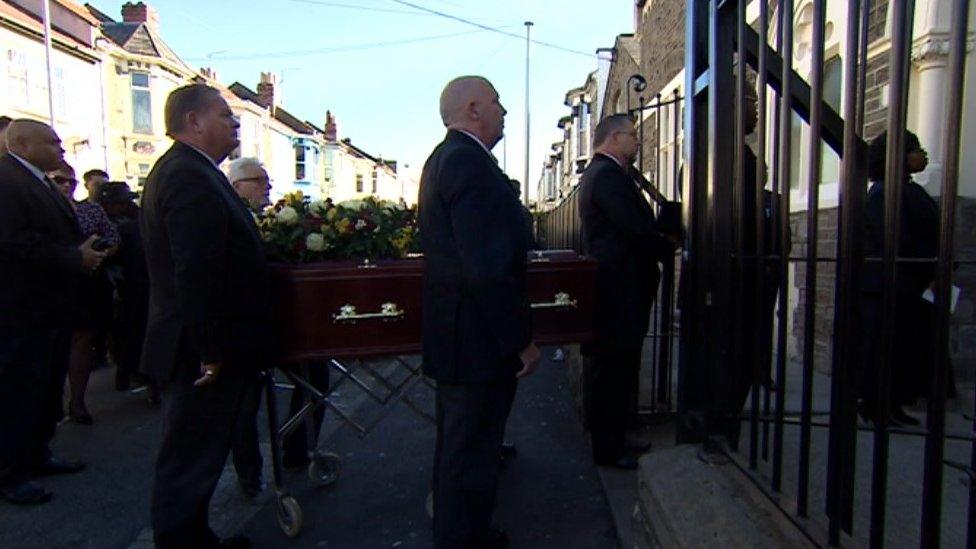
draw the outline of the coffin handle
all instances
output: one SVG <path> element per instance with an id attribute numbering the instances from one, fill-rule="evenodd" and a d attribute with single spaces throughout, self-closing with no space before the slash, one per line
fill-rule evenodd
<path id="1" fill-rule="evenodd" d="M 379 312 L 363 313 L 358 313 L 356 307 L 350 304 L 346 304 L 341 307 L 338 312 L 332 315 L 334 323 L 354 323 L 359 320 L 369 320 L 373 319 L 386 320 L 397 320 L 402 319 L 405 315 L 405 311 L 399 308 L 397 304 L 392 302 L 386 302 L 382 304 Z"/>
<path id="2" fill-rule="evenodd" d="M 556 293 L 552 302 L 547 302 L 531 303 L 530 307 L 533 309 L 562 309 L 577 308 L 577 300 L 571 298 L 569 294 L 564 292 Z"/>

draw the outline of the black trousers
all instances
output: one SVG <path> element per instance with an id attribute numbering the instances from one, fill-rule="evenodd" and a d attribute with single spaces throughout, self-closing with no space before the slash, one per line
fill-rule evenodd
<path id="1" fill-rule="evenodd" d="M 257 417 L 265 387 L 262 376 L 255 375 L 253 383 L 246 391 L 239 420 L 236 426 L 232 447 L 232 457 L 235 469 L 240 479 L 256 480 L 261 478 L 263 463 L 258 440 Z M 283 442 L 283 460 L 286 464 L 305 462 L 308 458 L 308 445 L 304 426 L 300 424 Z M 327 364 L 314 364 L 309 367 L 309 383 L 321 392 L 327 393 L 330 385 L 329 368 Z M 289 409 L 289 416 L 295 416 L 304 404 L 302 393 L 297 387 L 292 393 Z M 325 409 L 319 406 L 313 413 L 314 432 L 313 443 L 317 440 L 323 422 Z"/>
<path id="2" fill-rule="evenodd" d="M 594 459 L 599 463 L 613 462 L 623 456 L 625 451 L 624 435 L 630 424 L 631 412 L 629 396 L 639 383 L 639 375 L 642 347 L 642 341 L 638 340 L 622 344 L 598 344 L 595 349 L 593 378 L 591 382 L 590 403 L 590 426 Z"/>
<path id="3" fill-rule="evenodd" d="M 230 451 L 232 436 L 239 419 L 247 392 L 253 385 L 254 369 L 226 363 L 214 384 L 203 387 L 193 387 L 193 381 L 199 377 L 199 365 L 185 364 L 180 366 L 174 379 L 161 387 L 164 418 L 162 439 L 157 458 L 151 497 L 151 519 L 156 547 L 160 549 L 211 546 L 217 541 L 208 524 L 208 507 Z"/>
<path id="4" fill-rule="evenodd" d="M 490 529 L 500 466 L 500 447 L 504 438 L 505 427 L 516 392 L 516 379 L 510 379 L 489 383 L 470 383 L 453 385 L 439 382 L 436 393 L 437 434 L 433 472 L 434 520 L 433 524 L 435 547 L 441 549 L 477 547 L 479 542 L 487 537 Z"/>
<path id="5" fill-rule="evenodd" d="M 50 457 L 49 444 L 55 433 L 57 424 L 63 417 L 63 388 L 68 366 L 70 332 L 66 330 L 49 329 L 0 328 L 0 442 L 0 486 L 13 486 L 29 480 L 33 466 Z"/>

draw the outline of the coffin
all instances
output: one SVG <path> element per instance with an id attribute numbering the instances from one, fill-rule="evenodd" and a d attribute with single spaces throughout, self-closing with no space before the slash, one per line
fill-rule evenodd
<path id="1" fill-rule="evenodd" d="M 278 265 L 273 269 L 282 360 L 291 362 L 337 358 L 362 358 L 386 355 L 417 354 L 421 349 L 421 298 L 423 259 L 418 258 L 372 262 L 334 261 L 303 265 Z M 537 344 L 574 343 L 592 341 L 596 261 L 568 251 L 531 252 L 529 264 L 529 294 L 533 309 L 534 338 Z"/>

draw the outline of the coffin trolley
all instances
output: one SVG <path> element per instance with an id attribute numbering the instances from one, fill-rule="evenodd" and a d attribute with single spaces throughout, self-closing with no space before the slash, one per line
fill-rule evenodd
<path id="1" fill-rule="evenodd" d="M 420 315 L 423 260 L 419 258 L 370 262 L 336 261 L 302 265 L 279 265 L 274 272 L 277 311 L 282 343 L 278 363 L 298 366 L 277 369 L 288 381 L 279 384 L 272 369 L 265 373 L 271 451 L 277 520 L 285 534 L 293 538 L 301 532 L 303 520 L 301 505 L 288 492 L 283 473 L 282 444 L 286 436 L 303 427 L 309 444 L 309 479 L 323 486 L 336 482 L 342 466 L 339 456 L 316 449 L 312 414 L 321 407 L 331 411 L 343 422 L 365 437 L 400 401 L 421 417 L 433 423 L 434 418 L 409 398 L 409 392 L 420 384 L 433 388 L 433 382 L 422 375 L 421 365 L 409 357 L 421 351 Z M 596 262 L 568 250 L 530 252 L 528 286 L 533 315 L 534 341 L 539 345 L 586 342 L 593 340 L 593 299 L 596 276 Z M 359 421 L 328 396 L 342 386 L 354 387 L 380 408 L 380 413 L 369 422 Z M 275 389 L 299 390 L 305 403 L 297 414 L 280 422 L 275 398 Z M 310 368 L 328 368 L 339 376 L 325 393 L 310 383 Z"/>

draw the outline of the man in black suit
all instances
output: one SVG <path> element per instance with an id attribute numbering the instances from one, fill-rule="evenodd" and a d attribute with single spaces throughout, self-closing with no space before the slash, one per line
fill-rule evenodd
<path id="1" fill-rule="evenodd" d="M 594 137 L 594 157 L 582 175 L 579 200 L 584 251 L 598 261 L 596 312 L 595 370 L 591 390 L 591 432 L 594 459 L 598 465 L 629 469 L 637 468 L 636 460 L 629 454 L 624 435 L 629 422 L 629 395 L 639 383 L 642 344 L 648 328 L 651 309 L 660 279 L 659 262 L 674 253 L 674 247 L 658 230 L 653 209 L 641 194 L 637 182 L 630 174 L 630 167 L 636 157 L 639 143 L 633 123 L 627 115 L 613 115 L 598 123 Z"/>
<path id="2" fill-rule="evenodd" d="M 245 538 L 219 542 L 208 525 L 208 505 L 227 458 L 242 401 L 254 380 L 256 371 L 267 364 L 271 309 L 268 271 L 256 225 L 248 209 L 237 196 L 217 164 L 238 146 L 238 122 L 218 90 L 201 84 L 192 84 L 173 91 L 165 104 L 166 132 L 176 141 L 152 168 L 145 188 L 140 221 L 150 279 L 150 304 L 141 368 L 160 384 L 164 411 L 164 431 L 156 465 L 152 495 L 151 520 L 157 547 L 207 547 L 250 546 Z"/>
<path id="3" fill-rule="evenodd" d="M 0 497 L 16 504 L 36 504 L 48 501 L 52 494 L 30 482 L 30 475 L 62 474 L 80 471 L 84 464 L 54 459 L 48 446 L 59 420 L 63 417 L 62 392 L 67 370 L 71 320 L 74 314 L 75 281 L 95 269 L 106 255 L 92 248 L 95 236 L 84 242 L 72 207 L 43 173 L 59 169 L 64 159 L 60 139 L 49 126 L 36 121 L 16 120 L 6 130 L 9 152 L 0 156 Z"/>
<path id="4" fill-rule="evenodd" d="M 489 150 L 502 138 L 505 111 L 493 86 L 482 77 L 457 77 L 444 88 L 440 100 L 440 112 L 448 133 L 424 164 L 419 195 L 419 222 L 425 261 L 423 296 L 423 357 L 425 374 L 437 381 L 436 404 L 437 434 L 433 476 L 435 548 L 501 547 L 508 545 L 505 534 L 490 527 L 499 470 L 499 453 L 518 378 L 533 372 L 540 354 L 533 342 L 527 288 L 527 244 L 522 210 L 506 176 Z"/>

